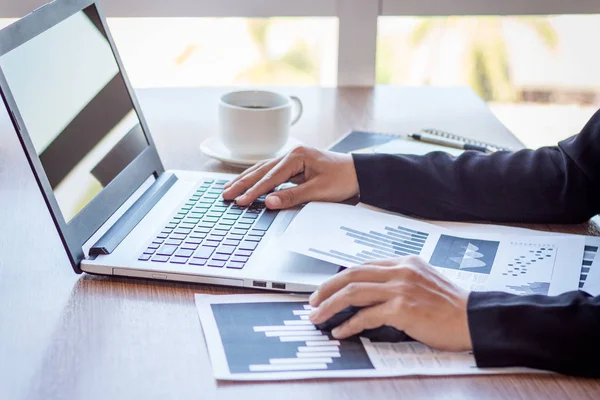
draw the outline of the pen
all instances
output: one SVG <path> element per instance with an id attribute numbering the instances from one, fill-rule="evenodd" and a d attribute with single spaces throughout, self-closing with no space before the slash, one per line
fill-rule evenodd
<path id="1" fill-rule="evenodd" d="M 485 153 L 492 152 L 490 148 L 483 146 L 476 145 L 465 143 L 455 140 L 450 139 L 427 134 L 420 133 L 410 134 L 407 136 L 415 140 L 438 145 L 454 148 L 462 149 L 467 150 L 473 150 Z"/>

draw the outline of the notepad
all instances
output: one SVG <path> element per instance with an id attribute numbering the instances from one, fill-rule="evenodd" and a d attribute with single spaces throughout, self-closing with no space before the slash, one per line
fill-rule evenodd
<path id="1" fill-rule="evenodd" d="M 408 138 L 400 137 L 384 144 L 351 151 L 351 153 L 358 154 L 405 154 L 424 155 L 431 152 L 442 151 L 455 156 L 462 154 L 464 150 L 427 143 L 414 140 Z"/>
<path id="2" fill-rule="evenodd" d="M 463 150 L 421 142 L 410 139 L 405 135 L 399 134 L 379 133 L 355 130 L 350 132 L 329 148 L 332 151 L 342 153 L 362 153 L 401 154 L 413 154 L 422 155 L 432 151 L 443 151 L 455 155 L 461 154 Z M 470 144 L 478 145 L 484 147 L 491 147 L 498 150 L 510 150 L 495 145 L 474 140 L 446 132 L 434 129 L 423 129 L 421 132 Z"/>

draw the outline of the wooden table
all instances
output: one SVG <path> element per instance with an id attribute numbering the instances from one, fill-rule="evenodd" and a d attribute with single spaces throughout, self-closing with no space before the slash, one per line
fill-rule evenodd
<path id="1" fill-rule="evenodd" d="M 326 398 L 481 399 L 485 398 L 538 399 L 600 398 L 600 380 L 579 379 L 555 375 L 530 376 L 418 378 L 261 383 L 219 383 L 214 380 L 193 300 L 194 293 L 242 293 L 247 291 L 225 288 L 130 279 L 78 276 L 73 273 L 16 137 L 2 107 L 0 124 L 0 399 L 201 399 L 307 399 Z M 325 148 L 351 128 L 359 128 L 400 132 L 430 126 L 496 142 L 501 145 L 518 147 L 519 143 L 490 113 L 482 102 L 468 89 L 438 88 L 382 88 L 373 89 L 282 89 L 286 93 L 299 95 L 305 103 L 305 115 L 292 134 L 309 144 Z M 201 155 L 197 147 L 201 140 L 216 132 L 216 101 L 223 89 L 159 89 L 139 91 L 139 97 L 166 168 L 199 169 L 229 172 L 237 171 Z M 538 228 L 570 232 L 597 233 L 594 223 L 577 226 L 534 226 Z"/>

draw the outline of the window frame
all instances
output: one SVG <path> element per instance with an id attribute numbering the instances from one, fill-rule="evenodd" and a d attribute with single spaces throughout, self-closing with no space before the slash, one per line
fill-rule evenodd
<path id="1" fill-rule="evenodd" d="M 471 15 L 540 15 L 563 14 L 600 14 L 600 0 L 505 0 L 501 1 L 491 0 L 326 0 L 197 0 L 101 0 L 101 6 L 106 16 L 111 17 L 259 17 L 263 18 L 276 17 L 337 17 L 339 21 L 337 82 L 339 86 L 373 86 L 376 81 L 376 56 L 378 16 L 401 16 L 416 15 L 420 16 Z M 20 18 L 43 4 L 46 0 L 0 0 L 0 18 Z"/>

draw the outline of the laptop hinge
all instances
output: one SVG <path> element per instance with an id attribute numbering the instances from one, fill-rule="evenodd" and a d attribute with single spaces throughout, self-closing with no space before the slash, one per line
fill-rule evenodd
<path id="1" fill-rule="evenodd" d="M 163 173 L 108 230 L 89 250 L 90 256 L 111 254 L 116 248 L 129 234 L 150 211 L 174 184 L 177 180 L 176 174 L 168 173 Z"/>

